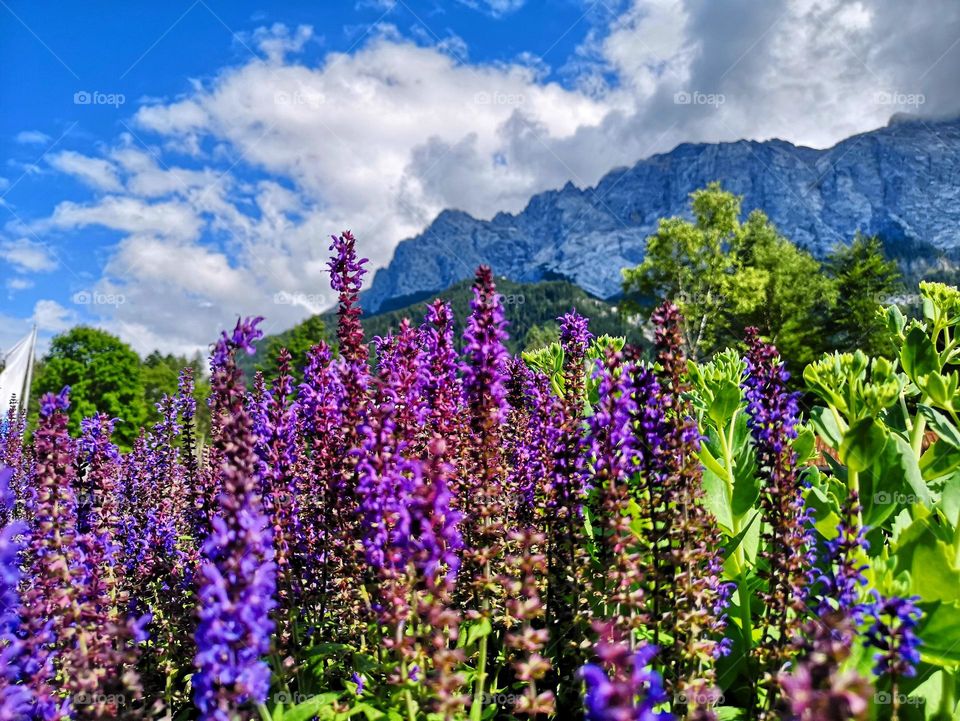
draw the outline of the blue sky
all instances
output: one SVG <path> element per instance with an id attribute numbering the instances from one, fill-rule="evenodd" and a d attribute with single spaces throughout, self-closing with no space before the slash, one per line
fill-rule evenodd
<path id="1" fill-rule="evenodd" d="M 959 109 L 955 77 L 960 65 L 960 8 L 946 0 L 907 10 L 891 0 L 772 0 L 768 3 L 665 0 L 535 2 L 531 0 L 302 2 L 65 2 L 0 0 L 0 79 L 4 100 L 0 131 L 0 350 L 37 322 L 45 339 L 77 322 L 96 323 L 122 336 L 143 353 L 155 347 L 184 353 L 201 347 L 238 313 L 267 314 L 269 330 L 278 330 L 330 303 L 324 268 L 328 235 L 350 226 L 375 267 L 386 264 L 397 242 L 423 229 L 442 208 L 457 207 L 481 217 L 521 209 L 531 194 L 572 181 L 581 187 L 595 182 L 607 171 L 683 142 L 779 137 L 819 147 L 883 124 L 893 112 L 955 113 Z M 722 104 L 677 103 L 684 92 L 723 98 Z"/>

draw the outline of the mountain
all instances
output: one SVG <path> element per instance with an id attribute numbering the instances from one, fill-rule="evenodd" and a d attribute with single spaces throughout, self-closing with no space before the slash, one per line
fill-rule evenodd
<path id="1" fill-rule="evenodd" d="M 556 337 L 555 319 L 573 308 L 590 319 L 590 331 L 596 335 L 608 334 L 625 336 L 633 342 L 642 342 L 637 327 L 626 323 L 610 303 L 592 296 L 582 289 L 566 281 L 544 281 L 536 283 L 517 283 L 498 276 L 496 281 L 508 326 L 507 348 L 514 354 L 526 348 L 528 343 L 533 341 L 532 329 L 540 329 Z M 396 329 L 403 318 L 409 318 L 414 325 L 422 324 L 427 302 L 437 296 L 450 303 L 454 314 L 456 338 L 462 337 L 463 325 L 469 313 L 472 280 L 464 280 L 443 291 L 395 309 L 361 317 L 361 321 L 368 341 Z M 292 339 L 308 328 L 309 320 L 279 334 L 267 336 L 258 343 L 255 356 L 238 355 L 238 362 L 249 378 L 257 367 L 268 368 L 273 360 L 268 349 L 298 345 Z M 313 332 L 308 346 L 322 339 L 329 341 L 335 336 L 336 322 L 335 312 L 320 315 L 326 330 Z M 313 322 L 312 326 L 315 330 L 319 325 Z"/>
<path id="2" fill-rule="evenodd" d="M 390 265 L 377 271 L 363 304 L 371 312 L 403 306 L 471 276 L 479 263 L 490 264 L 496 273 L 522 283 L 564 278 L 599 298 L 611 298 L 620 291 L 620 269 L 641 261 L 645 242 L 661 217 L 688 216 L 689 193 L 715 180 L 744 197 L 743 210 L 762 209 L 788 238 L 822 258 L 836 242 L 849 242 L 857 230 L 882 238 L 890 254 L 903 260 L 908 272 L 919 262 L 923 266 L 945 251 L 960 251 L 960 119 L 937 121 L 894 117 L 886 127 L 851 137 L 824 151 L 795 145 L 781 140 L 684 145 L 607 174 L 594 188 L 579 189 L 569 182 L 563 189 L 536 194 L 519 214 L 500 213 L 487 222 L 457 210 L 444 210 L 422 234 L 399 243 Z"/>

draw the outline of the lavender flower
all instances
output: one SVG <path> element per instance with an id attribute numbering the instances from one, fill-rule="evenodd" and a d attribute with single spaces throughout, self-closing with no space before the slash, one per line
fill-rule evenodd
<path id="1" fill-rule="evenodd" d="M 359 320 L 362 311 L 358 303 L 363 277 L 367 271 L 362 267 L 367 263 L 367 259 L 358 259 L 355 246 L 355 237 L 348 231 L 344 231 L 339 237 L 333 235 L 330 249 L 334 254 L 329 263 L 329 268 L 332 288 L 339 293 L 338 330 L 339 351 L 348 362 L 356 364 L 365 364 L 368 357 L 368 351 L 364 341 L 363 330 Z"/>
<path id="2" fill-rule="evenodd" d="M 244 406 L 242 375 L 236 366 L 233 355 L 237 349 L 248 349 L 260 334 L 256 327 L 258 320 L 239 322 L 232 338 L 224 333 L 214 352 L 212 365 L 213 411 L 218 418 L 218 431 L 214 443 L 223 490 L 219 498 L 219 514 L 212 519 L 212 529 L 203 546 L 198 605 L 196 672 L 193 677 L 194 698 L 202 721 L 231 721 L 247 703 L 264 703 L 269 689 L 270 669 L 262 659 L 269 651 L 273 625 L 269 615 L 275 604 L 275 568 L 269 523 L 263 512 L 259 495 L 258 462 L 255 452 L 256 439 L 252 421 Z"/>
<path id="3" fill-rule="evenodd" d="M 26 646 L 23 671 L 27 683 L 34 693 L 35 717 L 49 721 L 63 717 L 69 707 L 65 689 L 56 679 L 56 664 L 66 648 L 74 624 L 81 618 L 77 587 L 82 561 L 77 541 L 77 504 L 74 492 L 75 446 L 68 434 L 66 410 L 69 406 L 69 389 L 65 388 L 58 394 L 47 393 L 41 398 L 39 423 L 34 440 L 34 463 L 30 503 L 32 516 L 30 550 L 32 561 L 29 573 L 32 583 L 25 587 L 22 604 Z"/>
<path id="4" fill-rule="evenodd" d="M 588 346 L 593 337 L 588 328 L 588 320 L 573 310 L 558 319 L 560 327 L 560 340 L 564 355 L 564 397 L 567 407 L 567 413 L 577 417 L 581 416 L 581 408 L 583 403 L 584 383 L 586 373 L 585 358 Z"/>
<path id="5" fill-rule="evenodd" d="M 453 338 L 453 316 L 449 305 L 438 299 L 428 306 L 424 324 L 420 328 L 423 358 L 422 363 L 426 378 L 422 389 L 428 417 L 428 423 L 433 435 L 446 439 L 448 458 L 459 458 L 459 450 L 451 446 L 459 439 L 463 429 L 463 414 L 464 400 L 462 383 L 458 375 L 457 354 Z"/>
<path id="6" fill-rule="evenodd" d="M 379 374 L 381 380 L 391 388 L 396 398 L 395 420 L 398 436 L 410 447 L 409 455 L 421 455 L 418 450 L 424 440 L 421 436 L 429 414 L 424 391 L 428 383 L 427 370 L 424 366 L 419 340 L 420 333 L 411 326 L 408 319 L 403 319 L 396 333 L 383 338 L 376 338 Z"/>
<path id="7" fill-rule="evenodd" d="M 779 673 L 778 681 L 783 693 L 779 708 L 785 721 L 847 721 L 866 718 L 871 690 L 869 684 L 853 670 L 841 671 L 841 666 L 850 656 L 851 640 L 856 631 L 851 618 L 842 611 L 833 610 L 820 614 L 820 618 L 809 621 L 794 642 L 798 661 L 792 671 Z"/>
<path id="8" fill-rule="evenodd" d="M 303 554 L 297 550 L 302 534 L 299 487 L 297 468 L 301 449 L 297 433 L 297 408 L 289 403 L 293 388 L 290 372 L 291 356 L 285 348 L 278 355 L 276 378 L 270 391 L 265 391 L 256 409 L 257 453 L 261 461 L 262 495 L 265 512 L 270 520 L 278 575 L 278 599 L 289 608 L 294 607 L 299 596 L 299 561 Z M 289 638 L 290 630 L 285 627 L 281 635 Z"/>
<path id="9" fill-rule="evenodd" d="M 490 574 L 491 563 L 501 555 L 503 546 L 502 527 L 504 504 L 504 465 L 501 448 L 502 434 L 508 411 L 506 399 L 507 367 L 507 353 L 503 344 L 506 337 L 503 311 L 490 268 L 482 265 L 477 271 L 470 314 L 465 333 L 467 362 L 462 365 L 464 390 L 469 412 L 470 436 L 467 454 L 469 486 L 463 489 L 463 499 L 470 498 L 471 510 L 466 527 L 468 558 L 477 561 L 471 572 L 476 586 L 481 589 L 493 580 Z"/>
<path id="10" fill-rule="evenodd" d="M 921 599 L 916 596 L 908 598 L 895 597 L 883 598 L 874 590 L 874 602 L 869 610 L 872 622 L 866 633 L 866 643 L 880 651 L 873 657 L 876 663 L 872 672 L 878 676 L 888 676 L 895 680 L 904 677 L 913 677 L 916 673 L 916 667 L 920 660 L 919 648 L 920 640 L 915 633 L 915 629 L 922 615 L 921 610 L 914 604 Z"/>
<path id="11" fill-rule="evenodd" d="M 657 652 L 657 647 L 646 645 L 633 652 L 629 644 L 609 626 L 600 626 L 599 631 L 602 639 L 598 644 L 596 650 L 599 663 L 585 665 L 580 673 L 586 687 L 584 700 L 586 721 L 672 721 L 673 717 L 670 713 L 654 710 L 668 700 L 660 675 L 649 667 Z M 611 669 L 609 675 L 605 668 Z"/>
<path id="12" fill-rule="evenodd" d="M 24 551 L 24 544 L 20 538 L 27 530 L 26 525 L 16 520 L 6 524 L 0 531 L 0 721 L 13 721 L 28 718 L 32 705 L 32 695 L 28 688 L 20 684 L 24 679 L 24 645 L 21 639 L 20 600 L 18 590 L 22 576 L 19 563 L 19 555 Z M 14 472 L 11 467 L 0 468 L 0 504 L 6 516 L 12 512 L 15 498 L 9 484 Z"/>
<path id="13" fill-rule="evenodd" d="M 761 341 L 755 328 L 747 328 L 747 339 L 749 346 L 743 383 L 747 400 L 748 423 L 756 449 L 758 470 L 764 480 L 759 501 L 768 527 L 761 552 L 767 564 L 767 587 L 763 594 L 765 639 L 756 647 L 761 662 L 777 666 L 791 653 L 786 641 L 791 637 L 805 611 L 813 564 L 813 554 L 808 515 L 805 509 L 791 443 L 797 434 L 797 394 L 789 392 L 785 386 L 790 375 L 780 360 L 776 348 Z"/>
<path id="14" fill-rule="evenodd" d="M 868 582 L 863 572 L 869 567 L 864 562 L 869 545 L 866 539 L 866 529 L 858 526 L 859 506 L 856 494 L 852 492 L 841 510 L 843 517 L 837 528 L 838 536 L 826 543 L 825 569 L 818 579 L 822 586 L 818 607 L 818 614 L 824 614 L 835 609 L 850 616 L 857 623 L 861 622 L 867 605 L 862 600 L 862 589 Z"/>

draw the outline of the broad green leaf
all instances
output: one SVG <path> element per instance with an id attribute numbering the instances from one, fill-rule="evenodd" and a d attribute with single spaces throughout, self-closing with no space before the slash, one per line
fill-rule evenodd
<path id="1" fill-rule="evenodd" d="M 340 694 L 335 692 L 329 692 L 309 697 L 292 707 L 283 712 L 283 721 L 308 721 L 318 714 L 323 707 L 331 706 L 338 699 Z"/>
<path id="2" fill-rule="evenodd" d="M 742 399 L 742 393 L 740 388 L 737 384 L 730 381 L 724 381 L 717 390 L 708 410 L 708 414 L 721 430 L 725 427 L 740 406 Z"/>
<path id="3" fill-rule="evenodd" d="M 793 445 L 794 450 L 797 455 L 797 465 L 803 465 L 815 455 L 815 447 L 816 435 L 810 427 L 804 426 L 799 429 L 797 438 L 794 440 Z"/>
<path id="4" fill-rule="evenodd" d="M 724 559 L 730 558 L 734 554 L 736 550 L 747 538 L 749 533 L 755 522 L 761 516 L 759 511 L 752 515 L 750 519 L 740 532 L 728 542 L 724 545 L 723 554 Z M 744 551 L 748 551 L 746 545 Z M 751 555 L 747 553 L 748 559 Z"/>
<path id="5" fill-rule="evenodd" d="M 881 454 L 888 441 L 887 435 L 882 427 L 871 415 L 854 423 L 844 434 L 838 450 L 840 458 L 850 470 L 858 473 L 870 467 Z"/>
<path id="6" fill-rule="evenodd" d="M 919 461 L 920 468 L 923 478 L 928 481 L 942 477 L 951 473 L 960 467 L 960 450 L 945 441 L 941 440 L 934 443 L 924 452 Z"/>
<path id="7" fill-rule="evenodd" d="M 840 521 L 839 505 L 836 499 L 826 493 L 821 488 L 811 487 L 805 495 L 805 506 L 813 511 L 814 525 L 818 532 L 827 540 L 831 540 L 837 536 L 837 527 Z"/>
<path id="8" fill-rule="evenodd" d="M 734 517 L 738 518 L 743 516 L 753 508 L 759 496 L 761 488 L 761 480 L 754 470 L 753 464 L 738 464 L 735 470 L 734 486 L 731 507 Z"/>
<path id="9" fill-rule="evenodd" d="M 818 435 L 832 448 L 837 449 L 841 442 L 843 434 L 841 430 L 838 426 L 834 414 L 826 407 L 818 406 L 813 409 L 810 414 L 810 421 Z"/>
<path id="10" fill-rule="evenodd" d="M 892 434 L 881 454 L 867 470 L 860 474 L 860 498 L 863 509 L 863 518 L 866 525 L 879 526 L 892 514 L 904 505 L 921 504 L 925 507 L 930 507 L 932 503 L 931 495 L 921 474 L 917 458 L 909 444 L 898 435 Z"/>
<path id="11" fill-rule="evenodd" d="M 960 473 L 954 473 L 944 484 L 943 490 L 941 496 L 940 508 L 949 523 L 955 528 L 960 525 Z"/>
<path id="12" fill-rule="evenodd" d="M 952 422 L 944 415 L 935 409 L 925 404 L 918 404 L 918 408 L 926 420 L 929 427 L 936 432 L 940 438 L 955 447 L 960 448 L 960 432 Z"/>
<path id="13" fill-rule="evenodd" d="M 746 711 L 740 708 L 728 706 L 721 706 L 714 709 L 718 721 L 740 721 L 746 718 Z"/>
<path id="14" fill-rule="evenodd" d="M 916 383 L 918 378 L 929 373 L 941 371 L 939 357 L 932 341 L 921 327 L 915 325 L 906 335 L 900 354 L 901 365 L 905 373 Z"/>
<path id="15" fill-rule="evenodd" d="M 367 703 L 363 702 L 351 707 L 349 715 L 351 717 L 357 714 L 362 713 L 368 721 L 377 721 L 383 718 L 386 714 Z"/>
<path id="16" fill-rule="evenodd" d="M 909 443 L 898 435 L 892 435 L 892 448 L 895 452 L 903 478 L 915 498 L 915 503 L 920 503 L 928 508 L 932 506 L 932 497 L 929 489 L 921 473 L 919 461 Z"/>
<path id="17" fill-rule="evenodd" d="M 919 604 L 923 613 L 917 632 L 922 642 L 920 649 L 922 660 L 941 666 L 953 666 L 960 663 L 960 625 L 957 621 L 960 616 L 960 604 L 955 603 L 923 603 Z"/>
<path id="18" fill-rule="evenodd" d="M 703 472 L 702 483 L 705 495 L 703 501 L 705 506 L 715 517 L 719 525 L 728 531 L 733 527 L 733 519 L 730 502 L 728 497 L 727 484 L 722 477 L 716 473 L 708 466 Z"/>

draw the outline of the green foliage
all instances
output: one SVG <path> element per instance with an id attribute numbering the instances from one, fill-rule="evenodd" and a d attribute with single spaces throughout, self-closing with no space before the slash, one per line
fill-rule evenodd
<path id="1" fill-rule="evenodd" d="M 192 359 L 154 351 L 142 361 L 130 347 L 114 336 L 101 330 L 80 326 L 54 338 L 46 356 L 37 363 L 31 393 L 30 416 L 35 423 L 40 395 L 47 392 L 57 392 L 65 385 L 71 386 L 70 431 L 78 433 L 80 420 L 100 411 L 118 420 L 114 437 L 121 448 L 129 449 L 136 437 L 139 425 L 156 423 L 160 418 L 157 405 L 165 395 L 174 396 L 177 392 L 179 372 L 186 367 L 194 367 L 194 397 L 197 401 L 197 435 L 202 438 L 209 433 L 210 423 L 209 410 L 205 401 L 209 394 L 209 381 L 204 377 L 205 360 L 198 354 Z"/>
<path id="2" fill-rule="evenodd" d="M 794 374 L 826 350 L 852 351 L 859 347 L 871 356 L 889 354 L 885 321 L 876 314 L 884 300 L 894 297 L 902 286 L 896 261 L 886 259 L 879 239 L 857 235 L 849 246 L 839 243 L 823 265 L 783 236 L 762 211 L 755 210 L 741 223 L 741 198 L 713 183 L 691 195 L 692 222 L 682 218 L 662 219 L 656 233 L 648 239 L 644 261 L 637 267 L 624 270 L 625 311 L 647 317 L 663 299 L 672 299 L 685 316 L 684 341 L 691 358 L 708 357 L 721 348 L 738 344 L 746 327 L 753 326 L 777 345 Z"/>
<path id="3" fill-rule="evenodd" d="M 141 373 L 149 423 L 154 423 L 161 419 L 156 405 L 166 396 L 173 396 L 177 393 L 179 374 L 185 367 L 192 367 L 195 387 L 193 397 L 197 401 L 196 430 L 198 437 L 203 438 L 209 434 L 210 424 L 209 409 L 205 401 L 210 391 L 209 381 L 204 375 L 206 360 L 198 352 L 192 359 L 172 354 L 162 354 L 158 351 L 154 351 L 145 358 L 141 366 Z"/>
<path id="4" fill-rule="evenodd" d="M 684 334 L 687 347 L 693 357 L 697 357 L 718 343 L 716 320 L 724 310 L 726 284 L 735 262 L 729 251 L 738 244 L 736 237 L 740 231 L 739 216 L 741 199 L 721 189 L 719 183 L 712 183 L 706 188 L 691 194 L 691 208 L 695 219 L 694 223 L 678 217 L 660 220 L 657 232 L 647 239 L 644 259 L 639 267 L 623 270 L 627 311 L 640 311 L 646 318 L 661 299 L 670 298 L 678 305 L 686 321 Z"/>
<path id="5" fill-rule="evenodd" d="M 272 377 L 277 371 L 277 357 L 281 349 L 286 348 L 294 360 L 291 371 L 296 384 L 303 381 L 303 368 L 307 358 L 308 351 L 315 345 L 322 341 L 332 345 L 335 341 L 327 329 L 327 325 L 323 316 L 312 316 L 287 331 L 275 336 L 270 336 L 258 345 L 263 349 L 257 355 L 256 370 L 262 371 L 268 377 Z"/>
<path id="6" fill-rule="evenodd" d="M 825 270 L 836 287 L 836 300 L 827 317 L 824 329 L 829 347 L 845 352 L 861 349 L 867 354 L 873 356 L 889 354 L 890 348 L 884 320 L 877 312 L 879 304 L 888 303 L 903 289 L 899 268 L 895 260 L 889 260 L 885 257 L 882 244 L 878 238 L 866 236 L 858 233 L 850 245 L 838 244 L 825 262 Z"/>
<path id="7" fill-rule="evenodd" d="M 68 384 L 71 388 L 71 402 L 69 426 L 72 433 L 78 433 L 81 419 L 99 412 L 119 419 L 114 437 L 123 446 L 130 447 L 147 415 L 147 406 L 144 396 L 144 385 L 140 359 L 132 349 L 118 338 L 104 331 L 84 326 L 80 326 L 54 338 L 49 351 L 37 369 L 32 390 L 32 400 L 35 407 L 39 396 L 47 392 L 58 392 Z"/>
<path id="8" fill-rule="evenodd" d="M 826 457 L 840 486 L 827 494 L 838 498 L 855 490 L 862 503 L 862 523 L 870 529 L 870 566 L 866 576 L 881 594 L 918 595 L 925 616 L 918 629 L 921 657 L 930 675 L 937 673 L 944 681 L 936 692 L 924 684 L 913 690 L 927 700 L 925 713 L 916 718 L 953 718 L 950 694 L 941 698 L 939 690 L 952 688 L 960 658 L 960 631 L 956 623 L 960 606 L 960 393 L 958 378 L 960 347 L 955 330 L 960 321 L 960 292 L 938 283 L 920 283 L 923 318 L 908 322 L 895 306 L 877 314 L 874 341 L 877 348 L 892 348 L 894 360 L 872 357 L 861 351 L 829 354 L 806 369 L 803 376 L 810 391 L 825 404 L 811 412 L 811 420 L 823 444 L 833 451 Z"/>
<path id="9" fill-rule="evenodd" d="M 534 350 L 548 346 L 552 343 L 556 342 L 559 337 L 559 327 L 555 321 L 549 321 L 543 324 L 533 324 L 524 336 L 524 351 L 529 351 Z"/>

